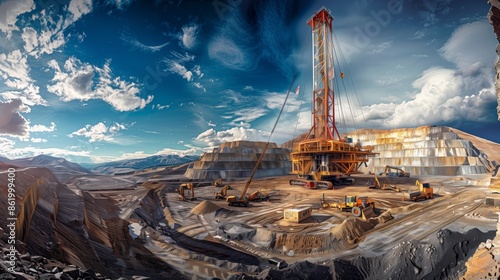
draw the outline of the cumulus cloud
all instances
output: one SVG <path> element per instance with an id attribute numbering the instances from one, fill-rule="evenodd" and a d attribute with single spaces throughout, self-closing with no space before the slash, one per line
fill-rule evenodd
<path id="1" fill-rule="evenodd" d="M 152 101 L 153 96 L 148 96 L 145 100 L 139 96 L 140 92 L 139 85 L 133 82 L 125 81 L 118 77 L 113 77 L 110 65 L 110 60 L 106 61 L 102 68 L 83 63 L 75 57 L 70 57 L 64 64 L 62 69 L 55 60 L 49 61 L 48 66 L 55 72 L 53 80 L 54 84 L 46 86 L 48 91 L 57 95 L 63 101 L 79 100 L 83 101 L 87 101 L 91 99 L 100 99 L 106 102 L 119 111 L 130 111 L 143 108 Z"/>
<path id="2" fill-rule="evenodd" d="M 494 82 L 493 67 L 496 55 L 488 47 L 495 46 L 496 42 L 491 35 L 491 28 L 486 21 L 479 21 L 463 25 L 457 28 L 449 39 L 439 51 L 442 57 L 453 63 L 455 67 L 446 68 L 440 67 L 432 67 L 422 72 L 420 77 L 411 84 L 415 90 L 411 99 L 398 103 L 383 103 L 362 107 L 368 127 L 406 127 L 433 124 L 457 126 L 466 122 L 481 122 L 496 121 L 496 113 L 494 109 L 496 100 Z M 355 121 L 359 124 L 364 121 L 359 114 Z M 479 47 L 476 42 L 483 42 Z M 392 98 L 393 102 L 398 100 Z"/>
<path id="3" fill-rule="evenodd" d="M 7 102 L 0 102 L 0 134 L 12 135 L 13 136 L 24 137 L 29 136 L 28 129 L 29 125 L 27 121 L 19 112 L 22 111 L 22 101 L 19 99 L 15 99 Z"/>
<path id="4" fill-rule="evenodd" d="M 131 111 L 137 109 L 142 109 L 153 100 L 153 96 L 148 96 L 146 100 L 139 96 L 140 91 L 138 85 L 133 82 L 122 81 L 120 77 L 112 77 L 112 74 L 110 66 L 110 61 L 108 60 L 102 69 L 96 68 L 100 75 L 99 82 L 95 91 L 96 91 L 98 97 L 114 107 L 117 111 Z"/>
<path id="5" fill-rule="evenodd" d="M 93 8 L 92 0 L 72 0 L 63 14 L 57 13 L 49 9 L 43 9 L 36 15 L 35 15 L 30 19 L 34 22 L 38 20 L 37 29 L 30 27 L 24 27 L 21 36 L 24 42 L 24 50 L 30 55 L 38 58 L 43 54 L 51 54 L 66 43 L 66 39 L 64 33 L 66 29 L 85 15 L 91 13 Z"/>
<path id="6" fill-rule="evenodd" d="M 27 57 L 22 54 L 20 50 L 15 50 L 7 54 L 4 53 L 0 54 L 0 73 L 2 77 L 6 80 L 10 78 L 22 81 L 28 82 L 32 82 L 32 80 L 29 76 L 29 67 L 27 63 Z"/>
<path id="7" fill-rule="evenodd" d="M 224 131 L 216 131 L 215 129 L 211 128 L 203 132 L 196 137 L 195 140 L 202 142 L 206 144 L 210 147 L 214 147 L 226 142 L 243 140 L 254 141 L 267 141 L 267 137 L 269 136 L 269 133 L 254 129 L 245 128 L 241 127 L 234 127 Z"/>
<path id="8" fill-rule="evenodd" d="M 56 130 L 56 124 L 53 122 L 51 122 L 49 127 L 42 125 L 39 124 L 31 126 L 31 124 L 28 130 L 31 132 L 52 132 Z"/>
<path id="9" fill-rule="evenodd" d="M 80 100 L 85 101 L 95 98 L 95 93 L 92 91 L 93 79 L 95 75 L 95 70 L 93 66 L 87 63 L 83 63 L 75 57 L 71 57 L 63 64 L 63 70 L 61 70 L 58 64 L 55 60 L 51 60 L 48 64 L 51 69 L 55 70 L 55 75 L 51 82 L 56 82 L 52 85 L 48 85 L 46 90 L 59 96 L 62 101 Z"/>
<path id="10" fill-rule="evenodd" d="M 200 26 L 194 23 L 192 23 L 182 27 L 182 33 L 181 38 L 180 38 L 183 44 L 187 49 L 191 49 L 195 47 L 197 41 L 196 41 L 198 33 L 199 27 Z"/>
<path id="11" fill-rule="evenodd" d="M 97 124 L 92 126 L 93 125 L 88 124 L 84 127 L 68 135 L 71 138 L 75 136 L 80 136 L 88 138 L 90 143 L 95 142 L 109 142 L 116 143 L 114 136 L 121 130 L 127 129 L 126 128 L 125 124 L 115 123 L 108 127 L 102 121 Z"/>
<path id="12" fill-rule="evenodd" d="M 13 30 L 19 30 L 16 24 L 18 16 L 27 12 L 29 12 L 35 9 L 35 4 L 33 0 L 8 0 L 0 2 L 0 30 L 8 36 L 5 37 L 10 38 Z"/>
<path id="13" fill-rule="evenodd" d="M 24 105 L 28 106 L 39 105 L 47 105 L 47 102 L 39 94 L 39 87 L 33 84 L 35 81 L 29 76 L 30 68 L 27 61 L 27 55 L 23 54 L 20 50 L 15 50 L 6 54 L 4 53 L 0 54 L 0 75 L 5 81 L 5 85 L 15 90 L 2 92 L 0 94 L 5 100 L 16 99 L 21 99 Z"/>
<path id="14" fill-rule="evenodd" d="M 69 21 L 74 22 L 81 18 L 82 16 L 87 14 L 91 12 L 93 7 L 92 0 L 72 0 L 68 6 L 68 10 L 71 14 Z"/>

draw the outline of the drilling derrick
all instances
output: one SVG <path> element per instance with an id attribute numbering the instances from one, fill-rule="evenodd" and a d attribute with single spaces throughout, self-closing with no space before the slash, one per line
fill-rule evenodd
<path id="1" fill-rule="evenodd" d="M 327 180 L 333 176 L 347 174 L 358 173 L 358 167 L 364 162 L 368 162 L 368 156 L 373 155 L 372 150 L 361 147 L 358 142 L 355 146 L 350 139 L 342 139 L 336 127 L 335 110 L 334 79 L 334 65 L 332 31 L 333 18 L 327 8 L 323 8 L 307 21 L 312 29 L 313 86 L 312 97 L 312 126 L 304 140 L 296 144 L 291 154 L 292 166 L 292 174 L 296 174 L 300 177 L 312 177 L 316 180 Z M 301 185 L 296 179 L 294 184 Z"/>

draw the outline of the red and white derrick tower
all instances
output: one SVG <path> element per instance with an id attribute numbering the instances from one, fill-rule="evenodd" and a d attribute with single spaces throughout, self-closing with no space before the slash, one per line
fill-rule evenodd
<path id="1" fill-rule="evenodd" d="M 332 26 L 333 18 L 328 10 L 324 7 L 307 21 L 312 29 L 312 51 L 313 73 L 312 110 L 312 126 L 306 137 L 295 146 L 291 154 L 292 164 L 292 174 L 303 176 L 313 173 L 324 176 L 357 173 L 360 163 L 367 162 L 369 156 L 373 154 L 371 149 L 364 149 L 358 145 L 355 145 L 346 139 L 342 139 L 336 127 L 334 84 L 334 54 L 332 35 Z"/>

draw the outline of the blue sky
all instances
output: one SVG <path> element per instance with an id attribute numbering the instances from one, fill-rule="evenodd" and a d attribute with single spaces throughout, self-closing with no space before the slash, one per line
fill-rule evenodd
<path id="1" fill-rule="evenodd" d="M 354 1 L 256 1 L 234 0 L 194 1 L 183 0 L 157 1 L 119 0 L 94 1 L 90 0 L 54 1 L 6 0 L 0 2 L 0 147 L 0 156 L 14 158 L 45 154 L 63 157 L 76 162 L 100 162 L 162 154 L 199 154 L 225 141 L 240 140 L 267 140 L 288 89 L 300 87 L 299 95 L 292 93 L 271 141 L 281 143 L 307 131 L 310 126 L 311 94 L 311 30 L 305 21 L 323 6 L 332 11 L 339 65 L 335 75 L 344 72 L 348 75 L 343 81 L 337 76 L 338 92 L 351 99 L 339 105 L 351 118 L 343 123 L 346 129 L 415 127 L 422 125 L 448 125 L 500 143 L 500 124 L 497 120 L 494 87 L 495 37 L 486 17 L 489 7 L 485 1 L 418 0 Z"/>

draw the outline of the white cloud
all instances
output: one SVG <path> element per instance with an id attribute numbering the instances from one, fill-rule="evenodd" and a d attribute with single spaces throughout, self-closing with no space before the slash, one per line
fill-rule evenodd
<path id="1" fill-rule="evenodd" d="M 232 123 L 236 123 L 241 121 L 249 123 L 267 114 L 267 110 L 263 108 L 242 108 L 231 113 L 237 118 L 233 119 Z"/>
<path id="2" fill-rule="evenodd" d="M 241 127 L 234 127 L 224 131 L 216 131 L 215 129 L 211 128 L 203 132 L 196 137 L 195 140 L 202 142 L 206 144 L 210 147 L 214 147 L 226 142 L 242 140 L 257 141 L 267 141 L 269 133 L 254 129 L 245 128 Z"/>
<path id="3" fill-rule="evenodd" d="M 118 131 L 126 129 L 125 124 L 115 123 L 108 127 L 102 122 L 99 123 L 93 126 L 88 124 L 84 127 L 68 135 L 71 138 L 75 136 L 80 136 L 90 138 L 89 142 L 102 142 L 100 141 L 107 142 L 116 143 L 116 140 L 114 138 Z"/>
<path id="4" fill-rule="evenodd" d="M 494 76 L 493 69 L 495 54 L 491 51 L 497 43 L 491 35 L 491 28 L 485 20 L 459 26 L 450 38 L 440 50 L 442 56 L 456 65 L 456 69 L 450 68 L 434 67 L 423 71 L 421 76 L 412 83 L 415 90 L 413 98 L 399 103 L 388 103 L 374 104 L 363 108 L 368 127 L 406 127 L 433 124 L 459 125 L 463 122 L 482 122 L 493 121 L 497 119 L 495 111 L 491 109 L 495 104 Z M 362 121 L 359 115 L 357 121 Z M 478 42 L 482 42 L 479 47 Z"/>
<path id="5" fill-rule="evenodd" d="M 287 93 L 282 93 L 270 92 L 265 95 L 264 99 L 266 103 L 266 106 L 270 109 L 281 109 L 283 105 L 286 94 Z M 299 110 L 301 103 L 301 101 L 297 100 L 295 95 L 292 93 L 290 93 L 286 104 L 284 108 L 284 112 L 295 112 Z"/>
<path id="6" fill-rule="evenodd" d="M 203 90 L 203 92 L 206 92 L 206 88 L 198 81 L 195 81 L 196 75 L 198 79 L 203 78 L 204 74 L 201 70 L 200 64 L 193 66 L 192 71 L 188 70 L 183 64 L 195 59 L 195 55 L 189 55 L 188 53 L 182 54 L 172 51 L 170 57 L 163 60 L 166 65 L 166 71 L 167 71 L 173 74 L 177 74 L 183 77 L 195 87 Z"/>
<path id="7" fill-rule="evenodd" d="M 53 60 L 49 61 L 49 67 L 56 72 L 52 81 L 56 83 L 47 86 L 48 91 L 59 96 L 62 101 L 68 101 L 75 100 L 86 101 L 92 99 L 101 99 L 114 107 L 117 111 L 130 111 L 143 108 L 152 101 L 153 96 L 148 96 L 147 99 L 142 99 L 139 95 L 140 92 L 139 85 L 133 82 L 124 81 L 119 77 L 113 77 L 110 65 L 110 60 L 106 61 L 102 69 L 87 63 L 83 63 L 76 58 L 70 57 L 64 64 L 63 70 L 60 68 L 58 63 Z M 94 80 L 98 81 L 94 87 Z"/>
<path id="8" fill-rule="evenodd" d="M 70 20 L 68 21 L 72 22 L 75 22 L 83 16 L 91 12 L 93 7 L 92 6 L 92 0 L 72 0 L 68 6 L 68 10 L 71 14 L 72 15 Z"/>
<path id="9" fill-rule="evenodd" d="M 204 73 L 202 73 L 200 65 L 195 65 L 192 70 L 195 74 L 196 73 L 199 78 L 203 77 L 204 75 Z"/>
<path id="10" fill-rule="evenodd" d="M 35 81 L 29 76 L 30 68 L 27 60 L 27 56 L 19 50 L 15 50 L 7 54 L 4 53 L 0 54 L 0 75 L 5 81 L 5 85 L 16 90 L 12 91 L 1 92 L 0 94 L 5 100 L 18 99 L 22 99 L 24 106 L 43 105 L 47 105 L 47 102 L 39 94 L 39 87 L 33 84 Z"/>
<path id="11" fill-rule="evenodd" d="M 489 64 L 493 62 L 496 55 L 490 46 L 489 42 L 494 42 L 494 37 L 491 33 L 491 25 L 485 20 L 484 20 L 462 25 L 454 31 L 451 37 L 440 50 L 443 57 L 451 62 L 455 63 L 460 69 L 465 69 L 478 62 L 485 64 Z M 479 45 L 478 42 L 484 42 Z"/>
<path id="12" fill-rule="evenodd" d="M 211 127 L 215 127 L 217 125 L 215 124 L 210 121 L 206 124 Z"/>
<path id="13" fill-rule="evenodd" d="M 196 46 L 196 41 L 199 28 L 199 25 L 193 23 L 182 27 L 182 33 L 181 40 L 183 44 L 187 49 L 191 49 Z"/>
<path id="14" fill-rule="evenodd" d="M 392 41 L 388 41 L 379 44 L 375 46 L 372 46 L 372 48 L 369 52 L 368 50 L 368 54 L 378 54 L 391 47 L 392 43 Z"/>
<path id="15" fill-rule="evenodd" d="M 56 124 L 53 122 L 51 122 L 49 127 L 42 125 L 39 124 L 31 126 L 31 124 L 28 130 L 31 132 L 52 132 L 56 130 Z"/>
<path id="16" fill-rule="evenodd" d="M 164 43 L 160 45 L 150 46 L 151 45 L 146 45 L 142 43 L 136 39 L 130 36 L 124 35 L 124 34 L 119 38 L 122 40 L 133 47 L 144 51 L 153 52 L 157 52 L 159 51 L 166 46 L 169 45 L 169 42 Z"/>
<path id="17" fill-rule="evenodd" d="M 92 0 L 72 0 L 67 7 L 64 14 L 56 13 L 50 9 L 44 9 L 32 17 L 32 21 L 38 20 L 40 24 L 37 30 L 32 27 L 25 27 L 21 36 L 24 42 L 24 48 L 29 55 L 39 58 L 43 54 L 51 54 L 66 43 L 66 39 L 64 33 L 66 29 L 85 15 L 91 13 L 93 8 Z"/>
<path id="18" fill-rule="evenodd" d="M 96 97 L 92 89 L 93 83 L 93 79 L 95 75 L 95 71 L 94 67 L 87 63 L 83 63 L 75 57 L 69 57 L 63 65 L 63 69 L 62 71 L 55 60 L 51 60 L 48 65 L 51 69 L 55 70 L 55 74 L 52 80 L 55 84 L 46 86 L 48 91 L 57 95 L 63 101 L 81 100 L 86 101 Z"/>
<path id="19" fill-rule="evenodd" d="M 20 137 L 24 137 L 29 136 L 28 127 L 28 121 L 18 112 L 22 111 L 22 101 L 18 99 L 14 99 L 7 102 L 0 102 L 0 134 L 16 136 Z"/>
<path id="20" fill-rule="evenodd" d="M 32 138 L 29 140 L 33 143 L 44 143 L 48 142 L 48 140 L 43 138 Z"/>
<path id="21" fill-rule="evenodd" d="M 12 36 L 12 31 L 19 30 L 16 24 L 18 16 L 27 12 L 29 12 L 35 9 L 35 4 L 33 0 L 8 0 L 0 2 L 0 30 L 5 34 L 8 39 Z"/>
<path id="22" fill-rule="evenodd" d="M 242 70 L 246 70 L 251 67 L 252 63 L 251 61 L 242 50 L 242 49 L 235 44 L 235 42 L 228 38 L 221 37 L 217 37 L 208 44 L 208 53 L 210 58 L 226 67 L 231 69 Z"/>
<path id="23" fill-rule="evenodd" d="M 398 77 L 387 77 L 387 76 L 382 79 L 376 80 L 375 81 L 376 84 L 382 86 L 392 86 L 399 85 L 403 79 L 404 78 Z"/>
<path id="24" fill-rule="evenodd" d="M 120 10 L 123 10 L 129 6 L 133 1 L 134 0 L 106 0 L 106 3 L 109 5 L 113 5 Z"/>
<path id="25" fill-rule="evenodd" d="M 14 147 L 15 145 L 15 141 L 12 140 L 7 138 L 1 137 L 0 138 L 0 153 L 5 156 L 7 151 L 11 151 Z"/>
<path id="26" fill-rule="evenodd" d="M 413 54 L 412 57 L 419 58 L 427 58 L 430 56 L 426 54 Z"/>
<path id="27" fill-rule="evenodd" d="M 18 79 L 19 80 L 28 82 L 32 82 L 32 80 L 29 76 L 29 67 L 27 63 L 27 57 L 22 54 L 20 50 L 15 50 L 7 54 L 4 53 L 0 54 L 0 73 L 2 77 L 6 80 L 10 78 Z"/>
<path id="28" fill-rule="evenodd" d="M 99 82 L 96 89 L 97 96 L 111 105 L 118 111 L 130 111 L 138 109 L 142 109 L 153 100 L 153 96 L 148 96 L 147 99 L 142 99 L 139 95 L 140 91 L 138 85 L 133 82 L 122 81 L 120 77 L 112 78 L 110 66 L 110 61 L 108 60 L 102 69 L 96 68 L 100 75 Z"/>
<path id="29" fill-rule="evenodd" d="M 172 105 L 170 104 L 164 105 L 156 104 L 154 105 L 152 105 L 152 109 L 163 110 L 166 108 L 168 108 Z"/>

